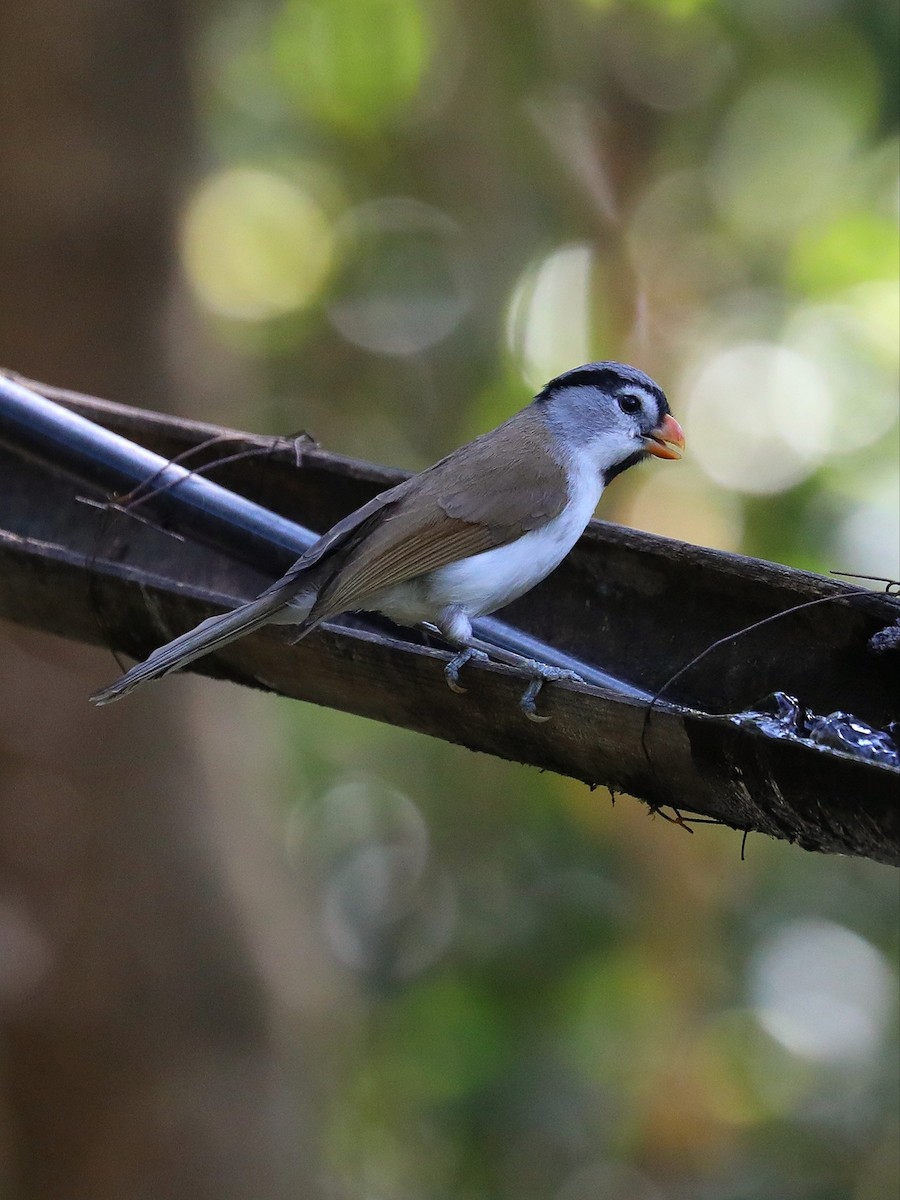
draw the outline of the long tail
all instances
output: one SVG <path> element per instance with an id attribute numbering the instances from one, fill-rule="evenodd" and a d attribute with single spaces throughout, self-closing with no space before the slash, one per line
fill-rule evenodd
<path id="1" fill-rule="evenodd" d="M 142 663 L 136 665 L 112 684 L 91 696 L 91 703 L 100 706 L 110 703 L 128 694 L 146 682 L 163 676 L 182 667 L 188 663 L 229 643 L 277 618 L 278 611 L 287 607 L 284 596 L 277 593 L 264 593 L 260 597 L 225 613 L 208 618 L 189 631 L 157 649 Z"/>

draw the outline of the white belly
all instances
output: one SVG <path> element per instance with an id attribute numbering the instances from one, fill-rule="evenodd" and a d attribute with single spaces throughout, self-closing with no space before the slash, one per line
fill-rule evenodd
<path id="1" fill-rule="evenodd" d="M 539 530 L 528 532 L 514 542 L 442 567 L 431 574 L 428 586 L 429 597 L 436 606 L 459 605 L 472 617 L 484 615 L 504 606 L 533 587 L 558 566 L 582 533 L 586 522 L 574 521 L 568 510 Z"/>
<path id="2" fill-rule="evenodd" d="M 562 560 L 575 544 L 592 516 L 602 491 L 602 484 L 597 470 L 586 470 L 573 480 L 572 498 L 564 510 L 540 529 L 528 532 L 512 543 L 463 559 L 381 592 L 372 606 L 400 623 L 416 624 L 423 621 L 439 623 L 440 613 L 449 606 L 458 606 L 471 618 L 488 614 L 517 598 L 546 577 Z"/>

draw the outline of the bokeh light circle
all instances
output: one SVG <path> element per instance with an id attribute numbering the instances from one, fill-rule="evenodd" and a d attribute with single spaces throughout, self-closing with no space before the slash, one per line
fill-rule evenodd
<path id="1" fill-rule="evenodd" d="M 821 430 L 826 436 L 826 449 L 829 455 L 848 454 L 878 442 L 898 420 L 896 363 L 879 353 L 877 317 L 874 313 L 859 310 L 849 296 L 835 303 L 803 306 L 792 315 L 785 329 L 785 343 L 817 366 L 825 375 L 834 400 L 833 419 Z M 881 293 L 886 308 L 888 324 L 893 323 L 896 360 L 897 305 L 895 289 L 888 285 L 871 284 L 865 291 Z"/>
<path id="2" fill-rule="evenodd" d="M 506 329 L 507 345 L 522 375 L 532 388 L 538 389 L 549 379 L 571 366 L 592 360 L 592 303 L 594 252 L 589 244 L 572 244 L 560 247 L 528 267 L 515 286 L 507 310 Z"/>
<path id="3" fill-rule="evenodd" d="M 653 9 L 620 10 L 606 32 L 611 70 L 625 91 L 641 103 L 668 112 L 673 112 L 699 105 L 723 82 L 733 65 L 733 52 L 719 26 L 699 12 L 690 20 L 684 20 L 684 12 L 668 11 L 661 4 Z"/>
<path id="4" fill-rule="evenodd" d="M 316 297 L 328 274 L 332 262 L 333 244 L 330 220 L 315 199 L 299 185 L 271 171 L 256 168 L 238 167 L 220 171 L 202 182 L 188 202 L 182 221 L 181 250 L 186 276 L 202 305 L 218 315 L 236 320 L 261 322 L 304 308 Z"/>
<path id="5" fill-rule="evenodd" d="M 337 237 L 344 267 L 335 287 L 336 296 L 328 309 L 329 320 L 345 339 L 375 353 L 400 357 L 418 354 L 448 337 L 461 322 L 471 303 L 470 268 L 460 227 L 445 212 L 407 197 L 385 197 L 357 206 L 338 224 Z"/>
<path id="6" fill-rule="evenodd" d="M 796 920 L 776 930 L 760 947 L 751 964 L 751 991 L 757 1019 L 768 1033 L 798 1056 L 816 1061 L 840 1063 L 863 1060 L 876 1052 L 883 1036 L 892 1004 L 896 1001 L 896 982 L 879 952 L 869 942 L 847 928 L 826 920 Z"/>
<path id="7" fill-rule="evenodd" d="M 802 482 L 821 462 L 831 441 L 834 405 L 826 378 L 811 360 L 793 350 L 773 343 L 754 342 L 735 346 L 713 353 L 686 387 L 686 423 L 691 454 L 711 479 L 726 487 L 753 494 L 777 493 Z"/>
<path id="8" fill-rule="evenodd" d="M 858 116 L 842 104 L 842 98 L 830 94 L 823 86 L 779 75 L 756 83 L 739 99 L 726 119 L 708 166 L 712 197 L 723 215 L 736 231 L 753 238 L 767 239 L 795 231 L 833 202 L 835 177 L 848 168 L 858 144 Z"/>

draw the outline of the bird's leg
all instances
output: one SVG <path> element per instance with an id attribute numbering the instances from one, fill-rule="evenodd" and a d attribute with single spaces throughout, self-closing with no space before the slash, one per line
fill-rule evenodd
<path id="1" fill-rule="evenodd" d="M 449 688 L 456 693 L 463 694 L 468 690 L 459 684 L 459 672 L 466 663 L 475 659 L 483 661 L 488 660 L 489 655 L 471 645 L 471 621 L 460 606 L 449 606 L 441 613 L 439 623 L 422 622 L 420 627 L 426 634 L 436 634 L 451 645 L 459 648 L 457 652 L 444 669 L 445 678 Z"/>
<path id="2" fill-rule="evenodd" d="M 453 606 L 441 614 L 441 620 L 439 626 L 425 625 L 426 629 L 435 629 L 449 642 L 461 648 L 446 666 L 445 675 L 448 685 L 454 692 L 463 693 L 467 690 L 460 686 L 458 680 L 460 670 L 468 662 L 474 659 L 485 661 L 496 660 L 531 674 L 531 679 L 519 702 L 524 714 L 532 722 L 541 723 L 549 719 L 536 712 L 536 699 L 544 683 L 565 680 L 582 683 L 581 677 L 571 670 L 551 666 L 497 646 L 473 636 L 470 619 L 462 610 Z"/>
<path id="3" fill-rule="evenodd" d="M 466 663 L 475 659 L 483 661 L 489 660 L 489 653 L 472 645 L 472 630 L 470 618 L 461 607 L 456 605 L 446 607 L 440 615 L 439 623 L 423 622 L 420 627 L 427 633 L 436 633 L 445 641 L 458 648 L 457 652 L 444 669 L 445 678 L 449 688 L 456 693 L 463 694 L 468 690 L 459 684 L 459 672 Z"/>
<path id="4" fill-rule="evenodd" d="M 543 723 L 551 718 L 547 715 L 539 715 L 536 710 L 536 699 L 544 683 L 550 682 L 566 681 L 584 683 L 584 679 L 575 672 L 567 669 L 554 667 L 534 660 L 525 660 L 531 663 L 532 677 L 520 700 L 520 706 L 528 719 L 536 723 Z"/>
<path id="5" fill-rule="evenodd" d="M 472 636 L 470 643 L 473 649 L 477 649 L 498 660 L 531 674 L 531 679 L 520 700 L 520 706 L 526 718 L 536 723 L 542 723 L 549 720 L 548 716 L 538 714 L 536 710 L 536 700 L 545 682 L 569 681 L 574 682 L 584 682 L 576 672 L 563 668 L 555 667 L 502 648 L 496 647 Z"/>

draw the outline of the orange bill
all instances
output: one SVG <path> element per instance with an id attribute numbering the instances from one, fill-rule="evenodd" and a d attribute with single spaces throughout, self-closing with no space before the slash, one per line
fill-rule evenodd
<path id="1" fill-rule="evenodd" d="M 682 457 L 685 446 L 684 434 L 680 425 L 671 414 L 666 414 L 659 426 L 650 432 L 645 439 L 647 449 L 651 455 L 664 459 L 674 460 Z"/>

